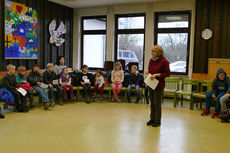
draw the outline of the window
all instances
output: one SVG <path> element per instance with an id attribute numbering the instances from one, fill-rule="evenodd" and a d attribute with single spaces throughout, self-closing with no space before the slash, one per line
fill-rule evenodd
<path id="1" fill-rule="evenodd" d="M 126 60 L 125 61 L 125 65 L 127 66 L 129 62 L 138 62 L 139 64 L 139 70 L 141 71 L 145 68 L 143 67 L 144 55 L 144 48 L 145 28 L 145 14 L 127 14 L 123 15 L 116 15 L 115 30 L 115 60 L 120 59 Z"/>
<path id="2" fill-rule="evenodd" d="M 191 18 L 191 12 L 189 11 L 181 11 L 179 12 L 159 12 L 155 13 L 155 36 L 154 43 L 163 47 L 165 53 L 165 57 L 169 60 L 170 66 L 170 70 L 172 74 L 188 74 L 189 52 L 190 44 L 190 40 Z"/>
<path id="3" fill-rule="evenodd" d="M 81 51 L 81 65 L 86 64 L 90 69 L 94 69 L 103 68 L 105 59 L 106 45 L 106 16 L 96 16 L 92 17 L 82 17 L 82 24 Z"/>

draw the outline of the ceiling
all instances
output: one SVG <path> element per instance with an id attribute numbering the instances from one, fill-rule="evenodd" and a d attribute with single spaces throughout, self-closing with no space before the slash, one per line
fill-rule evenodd
<path id="1" fill-rule="evenodd" d="M 171 0 L 49 0 L 49 1 L 63 5 L 74 8 L 92 7 L 99 6 L 113 5 L 122 4 L 136 3 L 147 2 L 156 2 L 169 1 L 173 1 Z"/>

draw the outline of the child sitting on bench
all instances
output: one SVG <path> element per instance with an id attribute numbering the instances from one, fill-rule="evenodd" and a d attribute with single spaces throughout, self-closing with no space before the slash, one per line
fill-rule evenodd
<path id="1" fill-rule="evenodd" d="M 216 78 L 213 81 L 212 87 L 212 91 L 206 95 L 206 108 L 202 114 L 200 115 L 202 116 L 206 116 L 210 114 L 210 105 L 211 99 L 217 98 L 216 106 L 215 111 L 211 117 L 212 118 L 216 118 L 220 113 L 221 107 L 220 102 L 220 98 L 226 94 L 226 91 L 229 95 L 230 91 L 230 78 L 228 77 L 227 76 L 226 72 L 221 68 L 219 68 L 217 72 Z"/>
<path id="2" fill-rule="evenodd" d="M 7 71 L 8 71 L 6 75 L 3 78 L 3 87 L 7 89 L 7 90 L 11 92 L 14 97 L 15 100 L 16 110 L 20 112 L 25 112 L 29 111 L 29 109 L 26 104 L 26 97 L 21 94 L 18 90 L 19 90 L 19 87 L 16 81 L 15 74 L 15 66 L 10 64 L 8 65 L 7 66 Z"/>
<path id="3" fill-rule="evenodd" d="M 48 95 L 46 89 L 41 87 L 42 79 L 42 78 L 39 72 L 39 65 L 35 64 L 34 66 L 33 64 L 33 68 L 32 70 L 29 74 L 28 79 L 31 85 L 36 92 L 38 92 L 42 99 L 44 103 L 44 109 L 47 110 L 50 106 L 54 106 L 55 103 L 50 103 L 49 98 L 48 100 Z"/>
<path id="4" fill-rule="evenodd" d="M 44 73 L 44 83 L 48 85 L 50 100 L 51 103 L 55 103 L 54 90 L 55 87 L 57 90 L 57 95 L 56 93 L 58 103 L 59 105 L 63 105 L 62 96 L 62 90 L 58 82 L 58 78 L 56 74 L 54 73 L 53 69 L 53 65 L 52 63 L 48 63 L 47 65 L 47 69 Z"/>
<path id="5" fill-rule="evenodd" d="M 33 88 L 29 85 L 31 84 L 27 81 L 27 77 L 25 76 L 26 70 L 25 66 L 19 66 L 18 69 L 18 74 L 16 74 L 16 80 L 18 84 L 18 86 L 22 87 L 23 89 L 27 91 L 26 97 L 27 96 L 29 98 L 30 104 L 30 108 L 34 107 L 33 106 Z"/>
<path id="6" fill-rule="evenodd" d="M 64 68 L 61 75 L 60 76 L 59 83 L 61 84 L 63 91 L 63 96 L 64 98 L 62 99 L 67 100 L 67 88 L 69 88 L 70 92 L 71 100 L 74 101 L 73 90 L 73 86 L 71 84 L 71 77 L 68 73 L 68 68 Z"/>

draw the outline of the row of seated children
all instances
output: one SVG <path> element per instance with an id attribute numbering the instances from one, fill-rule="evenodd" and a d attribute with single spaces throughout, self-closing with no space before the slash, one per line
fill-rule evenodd
<path id="1" fill-rule="evenodd" d="M 44 73 L 43 80 L 39 70 L 39 65 L 35 64 L 31 72 L 29 73 L 28 78 L 25 76 L 26 70 L 25 66 L 18 66 L 18 74 L 15 75 L 15 66 L 11 65 L 11 64 L 7 66 L 7 73 L 3 79 L 3 87 L 10 91 L 13 95 L 15 99 L 16 110 L 20 112 L 26 112 L 30 110 L 28 109 L 33 107 L 33 90 L 35 90 L 39 95 L 44 103 L 44 109 L 46 110 L 50 107 L 55 106 L 54 95 L 54 88 L 58 89 L 57 90 L 57 96 L 58 104 L 63 105 L 63 100 L 67 100 L 67 87 L 70 90 L 71 100 L 74 100 L 73 90 L 73 86 L 71 84 L 71 77 L 68 73 L 68 68 L 64 68 L 60 76 L 57 76 L 53 71 L 53 63 L 47 64 L 47 69 Z M 124 80 L 124 76 L 120 62 L 115 63 L 115 64 L 111 79 L 112 81 L 113 101 L 121 102 L 118 96 L 122 88 L 122 83 Z M 128 95 L 128 101 L 130 101 L 131 91 L 134 88 L 136 91 L 137 98 L 136 102 L 139 102 L 140 98 L 140 94 L 139 87 L 140 76 L 137 72 L 137 67 L 133 66 L 131 72 L 129 76 Z M 88 65 L 83 65 L 82 68 L 81 78 L 79 81 L 80 85 L 83 87 L 86 98 L 86 102 L 88 103 L 90 102 L 91 84 L 89 77 L 88 69 Z M 96 77 L 95 86 L 93 92 L 93 99 L 95 99 L 97 90 L 100 90 L 100 99 L 102 102 L 104 98 L 103 95 L 104 83 L 104 79 L 101 71 L 96 71 Z M 24 97 L 19 91 L 18 93 L 19 87 L 20 87 L 27 91 L 26 95 Z M 43 84 L 47 85 L 49 90 L 49 97 L 46 90 L 46 89 L 41 85 Z M 27 106 L 26 99 L 28 96 L 30 103 L 30 107 Z M 59 79 L 58 83 L 54 85 L 54 80 L 56 80 Z"/>
<path id="2" fill-rule="evenodd" d="M 119 98 L 119 93 L 120 93 L 123 86 L 122 84 L 124 80 L 124 76 L 121 65 L 119 62 L 116 62 L 114 66 L 114 71 L 113 69 L 111 79 L 112 83 L 112 87 L 113 95 L 112 101 L 114 101 L 121 102 Z M 131 92 L 132 89 L 135 89 L 137 97 L 136 102 L 137 103 L 139 102 L 140 98 L 140 76 L 137 70 L 137 66 L 133 65 L 131 69 L 131 72 L 128 77 L 128 83 L 127 92 L 128 102 L 130 102 Z M 88 72 L 88 67 L 87 65 L 83 65 L 82 68 L 82 72 L 80 75 L 79 83 L 83 88 L 86 101 L 88 103 L 90 102 L 91 88 L 90 74 Z M 102 102 L 104 98 L 103 95 L 103 91 L 105 86 L 104 82 L 105 84 L 104 78 L 101 71 L 99 69 L 97 72 L 96 70 L 96 75 L 95 86 L 94 86 L 92 99 L 95 100 L 97 90 L 101 91 L 100 92 L 100 99 Z"/>
<path id="3" fill-rule="evenodd" d="M 29 74 L 28 79 L 28 81 L 25 75 L 27 69 L 23 66 L 19 66 L 18 69 L 18 74 L 15 75 L 15 66 L 11 65 L 7 65 L 7 74 L 4 76 L 3 81 L 3 87 L 10 91 L 14 97 L 15 101 L 16 109 L 20 112 L 25 112 L 29 111 L 29 108 L 26 103 L 26 99 L 28 96 L 30 103 L 30 108 L 33 107 L 33 90 L 35 90 L 41 97 L 44 103 L 44 109 L 46 110 L 50 107 L 51 107 L 55 104 L 54 99 L 54 88 L 56 88 L 58 93 L 57 95 L 58 103 L 63 106 L 62 96 L 62 91 L 61 86 L 63 89 L 63 93 L 64 97 L 63 99 L 66 100 L 67 98 L 66 88 L 69 87 L 71 95 L 71 99 L 74 99 L 73 94 L 73 88 L 71 84 L 71 78 L 68 74 L 68 69 L 64 68 L 62 73 L 58 79 L 58 77 L 53 71 L 53 65 L 54 64 L 50 63 L 48 64 L 47 65 L 47 69 L 44 73 L 44 79 L 42 79 L 42 77 L 40 73 L 39 72 L 39 67 L 38 65 L 34 65 L 32 70 Z M 41 86 L 42 83 L 47 84 L 49 89 L 49 95 L 50 99 L 49 100 L 48 95 L 46 89 L 42 87 Z M 20 87 L 24 89 L 26 91 L 26 95 L 24 96 L 19 92 L 18 91 Z M 59 79 L 59 83 L 54 85 L 53 81 Z"/>
<path id="4" fill-rule="evenodd" d="M 219 114 L 221 119 L 221 116 L 225 119 L 221 120 L 225 122 L 227 117 L 228 119 L 229 113 L 227 110 L 227 103 L 229 103 L 230 101 L 230 78 L 228 77 L 226 72 L 221 68 L 219 68 L 217 72 L 216 77 L 213 81 L 212 87 L 212 91 L 207 94 L 206 97 L 206 107 L 204 111 L 201 115 L 202 116 L 206 116 L 210 114 L 211 100 L 213 99 L 217 99 L 215 109 L 215 111 L 211 117 L 211 118 L 215 118 L 219 116 Z M 223 115 L 220 115 L 220 112 L 224 113 L 223 114 Z"/>

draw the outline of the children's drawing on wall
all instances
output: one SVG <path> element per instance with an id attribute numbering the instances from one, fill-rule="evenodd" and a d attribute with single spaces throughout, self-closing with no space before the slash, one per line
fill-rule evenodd
<path id="1" fill-rule="evenodd" d="M 50 23 L 49 27 L 50 37 L 50 43 L 53 44 L 53 42 L 56 46 L 60 46 L 63 42 L 64 44 L 65 39 L 61 38 L 58 37 L 66 33 L 66 28 L 64 24 L 62 23 L 64 22 L 61 22 L 58 28 L 57 29 L 58 30 L 55 30 L 56 28 L 56 20 L 54 20 Z"/>
<path id="2" fill-rule="evenodd" d="M 5 59 L 37 59 L 38 46 L 37 41 L 37 34 L 38 18 L 37 11 L 35 8 L 27 7 L 23 4 L 18 3 L 5 0 Z"/>

